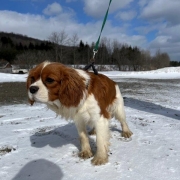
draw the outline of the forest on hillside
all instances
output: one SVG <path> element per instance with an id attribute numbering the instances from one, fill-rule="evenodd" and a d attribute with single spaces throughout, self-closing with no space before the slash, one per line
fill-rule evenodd
<path id="1" fill-rule="evenodd" d="M 46 60 L 59 62 L 64 64 L 79 65 L 84 64 L 84 65 L 88 64 L 93 55 L 94 43 L 90 44 L 84 42 L 80 39 L 76 33 L 70 37 L 64 30 L 60 32 L 54 32 L 48 37 L 48 41 L 44 41 L 28 37 L 23 35 L 11 33 L 0 32 L 0 59 L 6 60 L 12 64 L 18 64 L 26 66 L 30 69 L 34 65 Z M 129 45 L 125 44 L 121 44 L 118 40 L 112 40 L 102 36 L 99 46 L 98 52 L 95 58 L 95 63 L 101 65 L 117 65 L 120 70 L 132 70 L 136 71 L 143 70 L 149 70 L 161 68 L 171 66 L 180 66 L 179 62 L 174 61 L 170 61 L 169 55 L 165 52 L 158 50 L 154 56 L 151 56 L 150 52 L 146 50 L 143 50 L 137 47 L 133 47 Z"/>

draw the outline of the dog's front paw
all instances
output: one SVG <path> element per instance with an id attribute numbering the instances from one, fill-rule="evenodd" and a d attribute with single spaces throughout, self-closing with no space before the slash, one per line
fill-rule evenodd
<path id="1" fill-rule="evenodd" d="M 127 131 L 123 131 L 122 133 L 122 137 L 129 138 L 131 137 L 133 133 L 129 130 Z"/>
<path id="2" fill-rule="evenodd" d="M 102 165 L 107 163 L 108 161 L 108 157 L 104 158 L 100 157 L 96 157 L 96 155 L 91 161 L 92 164 L 95 165 Z"/>
<path id="3" fill-rule="evenodd" d="M 93 156 L 92 152 L 90 151 L 92 150 L 83 150 L 85 151 L 81 151 L 79 154 L 79 157 L 83 159 L 87 159 Z"/>

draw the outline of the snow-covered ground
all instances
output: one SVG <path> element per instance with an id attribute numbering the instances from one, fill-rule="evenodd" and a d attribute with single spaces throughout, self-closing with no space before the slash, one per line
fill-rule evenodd
<path id="1" fill-rule="evenodd" d="M 172 67 L 168 68 L 164 68 L 156 70 L 148 71 L 141 71 L 137 72 L 133 71 L 108 71 L 100 72 L 115 80 L 117 80 L 120 78 L 132 78 L 149 79 L 180 79 L 180 67 Z M 0 73 L 0 83 L 3 82 L 25 82 L 26 80 L 27 74 L 8 74 Z"/>
<path id="2" fill-rule="evenodd" d="M 124 78 L 129 78 L 152 79 L 179 79 L 180 77 L 180 67 L 172 67 L 170 68 L 164 68 L 156 70 L 148 71 L 142 71 L 138 72 L 132 71 L 111 71 L 103 72 L 103 74 L 104 74 L 115 80 L 115 79 Z"/>
<path id="3" fill-rule="evenodd" d="M 132 139 L 126 142 L 120 135 L 120 124 L 114 119 L 111 120 L 111 143 L 109 155 L 109 161 L 106 165 L 98 166 L 91 166 L 91 159 L 85 160 L 80 159 L 77 155 L 80 147 L 78 136 L 73 122 L 68 122 L 58 117 L 51 111 L 41 104 L 36 104 L 32 107 L 27 104 L 1 106 L 0 111 L 0 180 L 61 180 L 59 179 L 68 180 L 120 180 L 179 180 L 180 176 L 180 145 L 179 141 L 180 135 L 180 67 L 175 68 L 166 68 L 155 71 L 141 72 L 102 72 L 119 83 L 121 88 L 121 82 L 127 82 L 128 86 L 122 91 L 125 98 L 125 107 L 128 125 L 133 132 Z M 4 74 L 0 73 L 0 82 L 11 82 L 20 81 L 25 82 L 27 75 L 20 75 Z M 95 136 L 90 136 L 91 147 L 95 150 Z M 134 89 L 129 85 L 141 83 L 141 86 Z"/>

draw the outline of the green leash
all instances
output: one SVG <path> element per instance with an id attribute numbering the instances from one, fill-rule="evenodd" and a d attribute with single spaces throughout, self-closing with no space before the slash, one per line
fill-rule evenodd
<path id="1" fill-rule="evenodd" d="M 100 40 L 101 35 L 106 22 L 109 10 L 112 0 L 110 0 L 109 3 L 109 5 L 104 18 L 100 33 L 99 37 L 94 47 L 93 51 L 94 55 L 93 53 L 93 58 L 91 60 L 91 64 L 85 66 L 84 69 L 85 70 L 87 71 L 91 66 L 93 70 L 95 75 L 98 75 L 98 71 L 96 69 L 94 65 L 95 61 L 95 55 L 98 51 L 98 48 Z"/>
<path id="2" fill-rule="evenodd" d="M 101 35 L 106 22 L 109 10 L 112 0 L 110 0 L 109 3 L 109 5 L 104 18 L 100 33 L 99 37 L 95 45 L 93 50 L 94 54 L 93 59 L 95 55 L 98 51 L 98 48 Z"/>

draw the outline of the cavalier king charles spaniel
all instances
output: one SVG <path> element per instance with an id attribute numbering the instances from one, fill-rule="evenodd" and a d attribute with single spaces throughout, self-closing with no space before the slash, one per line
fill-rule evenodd
<path id="1" fill-rule="evenodd" d="M 126 122 L 123 99 L 120 92 L 118 85 L 113 81 L 104 75 L 100 74 L 96 75 L 94 73 L 85 71 L 83 70 L 70 68 L 66 66 L 56 62 L 43 62 L 31 70 L 30 71 L 27 80 L 27 86 L 29 101 L 31 105 L 35 102 L 40 102 L 46 104 L 48 108 L 52 110 L 59 115 L 67 119 L 73 119 L 77 129 L 80 138 L 81 150 L 78 156 L 84 159 L 89 158 L 93 156 L 88 137 L 86 129 L 86 125 L 93 127 L 96 134 L 96 138 L 97 150 L 91 162 L 94 165 L 99 165 L 104 164 L 108 162 L 108 150 L 110 134 L 109 129 L 109 122 L 112 117 L 114 117 L 121 123 L 122 131 L 122 137 L 129 138 L 132 134 Z"/>

